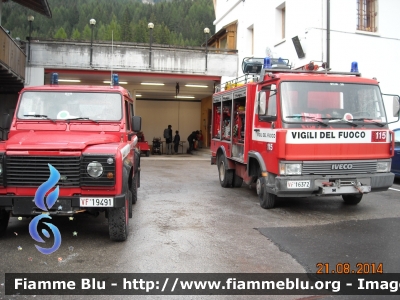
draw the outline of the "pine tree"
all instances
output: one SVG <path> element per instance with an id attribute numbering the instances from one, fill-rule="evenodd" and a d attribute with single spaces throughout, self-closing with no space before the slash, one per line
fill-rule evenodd
<path id="1" fill-rule="evenodd" d="M 79 40 L 81 36 L 81 35 L 78 29 L 76 28 L 75 28 L 72 33 L 71 38 L 73 40 Z"/>
<path id="2" fill-rule="evenodd" d="M 91 34 L 92 34 L 90 26 L 87 24 L 86 24 L 83 30 L 81 35 L 82 39 L 87 40 L 91 40 Z"/>
<path id="3" fill-rule="evenodd" d="M 132 32 L 130 29 L 131 16 L 128 7 L 126 7 L 123 16 L 121 30 L 121 40 L 124 41 L 132 41 Z"/>
<path id="4" fill-rule="evenodd" d="M 55 39 L 65 39 L 67 38 L 67 34 L 64 29 L 63 27 L 60 27 L 57 31 L 54 36 Z"/>

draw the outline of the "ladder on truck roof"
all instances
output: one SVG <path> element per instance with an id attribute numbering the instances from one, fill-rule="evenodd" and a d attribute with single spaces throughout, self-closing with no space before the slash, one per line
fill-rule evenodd
<path id="1" fill-rule="evenodd" d="M 262 82 L 266 74 L 275 73 L 281 73 L 302 74 L 307 73 L 311 74 L 332 75 L 342 75 L 359 77 L 362 75 L 358 71 L 357 63 L 352 62 L 352 72 L 345 72 L 331 71 L 328 69 L 324 69 L 318 72 L 319 66 L 314 64 L 312 61 L 308 64 L 295 69 L 292 69 L 288 59 L 277 58 L 279 59 L 271 58 L 259 58 L 247 57 L 243 59 L 242 66 L 242 70 L 245 75 L 243 75 L 234 79 L 215 86 L 215 93 L 219 92 L 240 86 L 241 86 L 250 82 Z"/>

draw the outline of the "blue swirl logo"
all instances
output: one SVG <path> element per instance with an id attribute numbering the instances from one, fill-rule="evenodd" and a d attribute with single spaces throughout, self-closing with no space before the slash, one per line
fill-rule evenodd
<path id="1" fill-rule="evenodd" d="M 59 185 L 51 192 L 47 195 L 45 204 L 45 196 L 47 192 L 51 190 L 60 179 L 60 174 L 57 169 L 50 164 L 48 164 L 50 171 L 50 175 L 49 179 L 39 186 L 35 194 L 34 201 L 37 207 L 44 211 L 49 211 L 51 207 L 55 204 L 59 195 Z M 54 245 L 50 248 L 45 248 L 35 245 L 36 248 L 43 254 L 50 254 L 58 250 L 61 244 L 61 236 L 60 232 L 58 228 L 52 224 L 47 222 L 43 222 L 52 232 L 54 236 Z M 39 234 L 37 229 L 39 221 L 45 218 L 52 219 L 48 214 L 42 214 L 33 218 L 29 225 L 29 232 L 32 238 L 36 241 L 42 243 L 46 243 Z M 42 228 L 42 234 L 47 238 L 51 237 L 48 230 Z"/>

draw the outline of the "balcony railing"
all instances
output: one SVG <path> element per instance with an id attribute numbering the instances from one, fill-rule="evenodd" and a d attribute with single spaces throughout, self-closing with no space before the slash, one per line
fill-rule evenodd
<path id="1" fill-rule="evenodd" d="M 11 91 L 15 89 L 15 90 L 19 91 L 23 85 L 25 76 L 25 67 L 26 55 L 19 46 L 0 25 L 0 83 L 3 88 L 7 87 L 6 88 Z"/>

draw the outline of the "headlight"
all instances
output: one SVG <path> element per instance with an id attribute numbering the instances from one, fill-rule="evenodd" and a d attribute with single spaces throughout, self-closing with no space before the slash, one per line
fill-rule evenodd
<path id="1" fill-rule="evenodd" d="M 391 168 L 391 162 L 389 161 L 378 161 L 377 164 L 377 172 L 389 172 Z"/>
<path id="2" fill-rule="evenodd" d="M 94 162 L 89 163 L 87 167 L 87 173 L 92 177 L 96 178 L 100 177 L 103 173 L 103 168 L 102 164 L 96 161 L 92 161 Z"/>
<path id="3" fill-rule="evenodd" d="M 302 164 L 300 163 L 292 163 L 294 164 L 288 163 L 282 163 L 281 161 L 280 166 L 280 175 L 301 175 L 302 168 Z"/>

